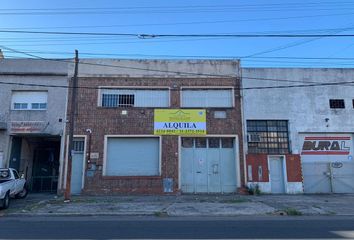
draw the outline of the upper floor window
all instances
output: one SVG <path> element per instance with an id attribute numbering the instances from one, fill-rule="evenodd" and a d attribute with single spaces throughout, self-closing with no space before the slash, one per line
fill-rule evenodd
<path id="1" fill-rule="evenodd" d="M 13 110 L 46 110 L 47 108 L 47 98 L 48 92 L 44 91 L 13 91 L 12 93 L 11 108 Z"/>
<path id="2" fill-rule="evenodd" d="M 102 89 L 100 92 L 100 106 L 105 107 L 113 107 L 111 108 L 118 107 L 169 107 L 169 89 Z"/>
<path id="3" fill-rule="evenodd" d="M 247 120 L 247 131 L 248 153 L 257 153 L 280 154 L 284 154 L 289 153 L 288 125 L 288 120 Z"/>
<path id="4" fill-rule="evenodd" d="M 343 109 L 345 108 L 345 104 L 344 99 L 331 99 L 329 100 L 330 108 L 334 109 L 339 108 L 339 109 Z"/>
<path id="5" fill-rule="evenodd" d="M 207 108 L 210 107 L 214 107 L 229 108 L 234 106 L 233 89 L 182 89 L 181 94 L 181 101 L 182 99 L 181 107 L 203 107 Z"/>

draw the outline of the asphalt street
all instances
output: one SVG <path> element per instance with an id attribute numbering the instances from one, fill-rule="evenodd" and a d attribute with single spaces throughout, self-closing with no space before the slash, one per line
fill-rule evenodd
<path id="1" fill-rule="evenodd" d="M 272 238 L 285 239 L 316 238 L 320 239 L 329 238 L 341 238 L 343 237 L 354 238 L 354 217 L 340 217 L 336 216 L 320 217 L 290 217 L 280 216 L 258 217 L 208 218 L 146 217 L 91 217 L 23 217 L 18 216 L 14 217 L 0 217 L 0 239 L 202 239 L 240 239 L 255 238 L 259 239 Z"/>

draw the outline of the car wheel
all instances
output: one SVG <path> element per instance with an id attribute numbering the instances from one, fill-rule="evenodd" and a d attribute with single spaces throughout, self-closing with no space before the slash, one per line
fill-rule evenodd
<path id="1" fill-rule="evenodd" d="M 2 199 L 2 204 L 1 209 L 7 209 L 9 206 L 10 198 L 9 193 L 6 193 L 6 194 L 3 200 Z"/>
<path id="2" fill-rule="evenodd" d="M 25 198 L 27 196 L 28 192 L 28 190 L 26 186 L 24 186 L 22 190 L 22 191 L 15 195 L 17 196 L 14 197 L 19 198 Z"/>

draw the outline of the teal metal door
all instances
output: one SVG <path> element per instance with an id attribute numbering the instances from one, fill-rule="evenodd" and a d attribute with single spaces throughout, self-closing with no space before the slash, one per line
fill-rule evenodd
<path id="1" fill-rule="evenodd" d="M 207 159 L 206 142 L 206 138 L 197 138 L 195 139 L 194 160 L 193 158 L 195 168 L 194 175 L 194 192 L 199 193 L 203 193 L 208 192 L 208 164 Z"/>
<path id="2" fill-rule="evenodd" d="M 74 151 L 73 152 L 72 163 L 71 184 L 71 194 L 78 195 L 81 193 L 83 184 L 82 184 L 83 179 L 84 161 L 84 139 L 80 138 L 75 138 L 77 139 L 74 139 L 73 147 Z"/>
<path id="3" fill-rule="evenodd" d="M 221 180 L 222 192 L 228 193 L 235 192 L 237 188 L 237 181 L 236 168 L 237 168 L 235 160 L 236 154 L 234 139 L 230 138 L 221 138 L 220 157 L 220 169 L 221 175 L 220 173 Z"/>
<path id="4" fill-rule="evenodd" d="M 212 193 L 235 192 L 237 187 L 236 171 L 234 142 L 233 138 L 182 138 L 181 157 L 181 188 L 182 192 L 197 193 Z"/>
<path id="5" fill-rule="evenodd" d="M 271 188 L 271 192 L 274 193 L 279 193 L 277 194 L 285 193 L 284 175 L 283 170 L 283 158 L 281 157 L 271 157 L 269 160 L 269 164 L 270 168 L 269 173 L 270 171 Z"/>
<path id="6" fill-rule="evenodd" d="M 221 177 L 220 173 L 221 169 L 220 170 L 221 165 L 220 146 L 220 138 L 209 138 L 208 141 L 207 157 L 208 169 L 208 192 L 215 193 L 222 192 L 221 185 Z"/>
<path id="7" fill-rule="evenodd" d="M 71 186 L 71 193 L 74 194 L 80 194 L 82 189 L 82 185 L 83 169 L 83 160 L 84 154 L 82 153 L 75 153 L 73 154 L 72 165 Z"/>

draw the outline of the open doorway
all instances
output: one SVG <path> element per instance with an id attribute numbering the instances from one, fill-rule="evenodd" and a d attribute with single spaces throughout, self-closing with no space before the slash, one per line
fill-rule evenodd
<path id="1" fill-rule="evenodd" d="M 21 173 L 23 173 L 28 183 L 29 190 L 32 192 L 57 192 L 59 171 L 60 141 L 60 137 L 44 136 L 12 136 L 11 153 L 9 162 L 9 166 L 16 169 Z"/>

